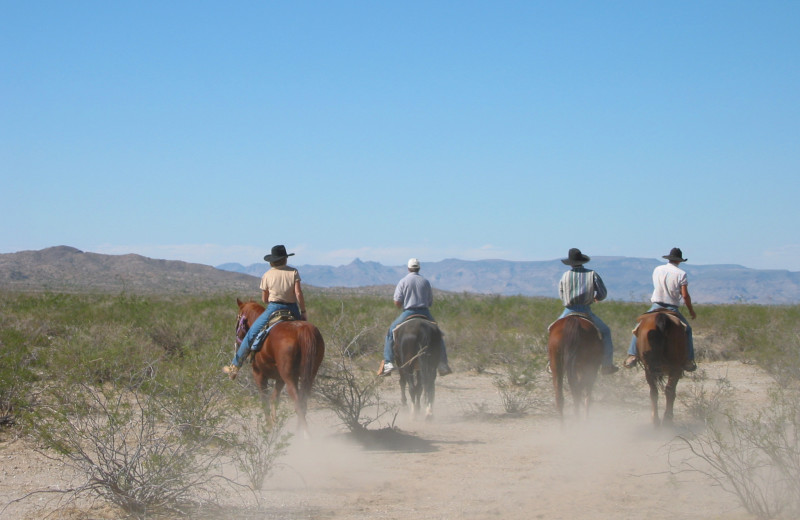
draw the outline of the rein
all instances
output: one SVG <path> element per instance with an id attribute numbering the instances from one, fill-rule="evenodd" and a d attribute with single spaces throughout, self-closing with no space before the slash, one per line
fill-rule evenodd
<path id="1" fill-rule="evenodd" d="M 238 348 L 241 344 L 246 334 L 249 330 L 249 327 L 247 323 L 247 319 L 244 314 L 240 314 L 237 318 L 236 339 L 236 345 Z"/>

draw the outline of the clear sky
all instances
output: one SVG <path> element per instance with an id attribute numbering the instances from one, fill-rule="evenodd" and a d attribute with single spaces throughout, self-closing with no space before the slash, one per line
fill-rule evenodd
<path id="1" fill-rule="evenodd" d="M 659 258 L 677 245 L 692 263 L 800 270 L 800 1 L 404 1 L 129 1 L 0 1 L 0 254 L 65 244 L 96 253 L 141 255 L 209 264 L 260 262 L 273 244 L 286 244 L 294 264 L 342 265 L 357 258 L 400 266 L 412 255 L 424 262 L 446 259 L 548 260 L 565 257 L 570 246 L 590 255 Z"/>

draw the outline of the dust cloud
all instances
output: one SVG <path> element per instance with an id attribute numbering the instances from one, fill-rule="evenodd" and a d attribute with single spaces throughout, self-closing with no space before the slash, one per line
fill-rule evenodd
<path id="1" fill-rule="evenodd" d="M 603 380 L 596 389 L 596 400 L 588 418 L 574 416 L 568 405 L 563 422 L 549 409 L 535 410 L 523 415 L 505 415 L 490 376 L 457 373 L 438 380 L 434 421 L 413 420 L 403 411 L 396 418 L 397 431 L 377 430 L 359 442 L 343 432 L 327 411 L 314 409 L 309 416 L 314 437 L 308 441 L 296 438 L 279 468 L 266 484 L 262 506 L 284 518 L 326 518 L 344 520 L 367 518 L 394 519 L 533 519 L 640 519 L 645 511 L 649 519 L 701 518 L 750 519 L 732 496 L 698 473 L 688 471 L 685 461 L 690 454 L 676 437 L 698 427 L 677 404 L 675 426 L 655 429 L 650 422 L 648 390 L 641 373 L 628 372 Z M 384 382 L 385 396 L 393 399 L 399 396 L 396 380 Z"/>

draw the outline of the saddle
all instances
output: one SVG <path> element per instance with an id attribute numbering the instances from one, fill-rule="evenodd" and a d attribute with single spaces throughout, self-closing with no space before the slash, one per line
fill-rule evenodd
<path id="1" fill-rule="evenodd" d="M 438 326 L 437 322 L 428 318 L 427 316 L 420 314 L 414 314 L 409 316 L 399 324 L 392 330 L 392 335 L 396 341 L 396 336 L 399 330 L 405 325 L 409 323 L 414 320 L 420 319 Z"/>
<path id="2" fill-rule="evenodd" d="M 602 335 L 600 331 L 596 326 L 589 315 L 584 313 L 574 312 L 566 316 L 555 321 L 548 326 L 548 333 L 550 333 L 553 326 L 560 321 L 565 319 L 568 317 L 577 317 L 584 321 L 589 323 L 596 332 L 599 339 L 603 339 Z"/>
<path id="3" fill-rule="evenodd" d="M 655 310 L 646 312 L 637 317 L 637 322 L 635 327 L 632 331 L 633 335 L 636 335 L 642 320 L 646 317 L 652 314 L 658 313 L 662 313 L 666 315 L 673 323 L 681 328 L 685 332 L 686 328 L 686 324 L 681 321 L 678 315 L 675 311 L 664 309 L 657 309 Z"/>
<path id="4" fill-rule="evenodd" d="M 288 309 L 280 309 L 274 312 L 273 312 L 268 321 L 267 327 L 275 326 L 274 325 L 281 321 L 292 321 L 296 319 Z"/>
<path id="5" fill-rule="evenodd" d="M 251 352 L 259 351 L 272 328 L 279 323 L 285 321 L 293 321 L 296 319 L 288 309 L 279 309 L 271 314 L 267 322 L 257 334 L 250 348 Z"/>

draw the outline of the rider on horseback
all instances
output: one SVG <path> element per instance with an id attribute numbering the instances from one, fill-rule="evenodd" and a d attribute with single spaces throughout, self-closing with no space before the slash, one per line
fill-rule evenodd
<path id="1" fill-rule="evenodd" d="M 683 371 L 692 372 L 697 368 L 694 358 L 693 336 L 691 327 L 688 321 L 679 311 L 681 298 L 685 303 L 693 320 L 697 317 L 693 308 L 692 301 L 688 291 L 688 282 L 686 272 L 678 267 L 681 262 L 688 261 L 682 257 L 682 252 L 680 248 L 672 248 L 669 254 L 661 257 L 670 261 L 655 268 L 652 276 L 654 287 L 654 291 L 651 298 L 652 306 L 647 312 L 651 312 L 664 309 L 674 312 L 686 327 L 687 339 L 687 360 L 683 367 Z M 637 339 L 634 333 L 624 365 L 627 369 L 633 367 L 637 361 Z"/>
<path id="2" fill-rule="evenodd" d="M 570 271 L 564 273 L 559 284 L 559 294 L 565 307 L 559 319 L 573 313 L 579 313 L 586 314 L 601 333 L 604 347 L 604 352 L 601 373 L 606 374 L 612 374 L 620 369 L 613 364 L 613 346 L 610 329 L 605 323 L 591 311 L 591 304 L 606 298 L 607 290 L 600 276 L 595 271 L 584 268 L 582 265 L 590 261 L 590 257 L 583 255 L 579 249 L 573 248 L 568 251 L 568 258 L 562 259 L 563 263 L 572 267 Z"/>
<path id="3" fill-rule="evenodd" d="M 262 276 L 260 287 L 262 292 L 262 301 L 267 304 L 266 309 L 252 325 L 244 338 L 235 355 L 231 365 L 224 367 L 223 371 L 234 379 L 245 360 L 255 339 L 275 312 L 284 309 L 290 311 L 295 319 L 306 320 L 306 314 L 304 298 L 301 286 L 301 280 L 297 269 L 287 266 L 287 258 L 295 253 L 287 254 L 285 245 L 276 245 L 271 250 L 271 254 L 265 256 L 264 260 L 270 263 L 271 268 Z"/>
<path id="4" fill-rule="evenodd" d="M 422 315 L 434 322 L 429 309 L 433 302 L 433 294 L 429 281 L 419 274 L 420 264 L 416 258 L 411 258 L 408 262 L 407 267 L 409 272 L 396 286 L 393 299 L 396 307 L 402 309 L 402 313 L 393 321 L 385 338 L 384 353 L 384 360 L 378 374 L 387 375 L 397 368 L 393 365 L 393 348 L 394 344 L 393 329 L 412 315 Z M 444 341 L 442 340 L 441 358 L 438 369 L 440 375 L 444 376 L 452 372 L 448 364 Z"/>

